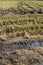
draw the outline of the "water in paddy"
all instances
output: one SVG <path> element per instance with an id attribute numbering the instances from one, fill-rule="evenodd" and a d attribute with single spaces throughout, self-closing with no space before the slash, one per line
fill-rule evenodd
<path id="1" fill-rule="evenodd" d="M 31 42 L 33 43 L 25 42 L 19 42 L 15 43 L 9 44 L 5 46 L 4 47 L 3 42 L 0 46 L 0 50 L 3 50 L 10 51 L 14 49 L 31 49 L 36 47 L 40 47 L 43 46 L 43 42 Z"/>
<path id="2" fill-rule="evenodd" d="M 35 65 L 43 65 L 43 62 L 39 63 L 41 64 L 37 63 L 33 64 Z"/>

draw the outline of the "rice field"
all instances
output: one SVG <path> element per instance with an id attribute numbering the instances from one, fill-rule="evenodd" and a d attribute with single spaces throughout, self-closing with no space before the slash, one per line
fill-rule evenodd
<path id="1" fill-rule="evenodd" d="M 9 36 L 10 33 L 15 34 L 17 32 L 18 32 L 22 31 L 21 32 L 25 31 L 30 35 L 43 35 L 43 1 L 40 2 L 39 0 L 39 2 L 35 1 L 23 1 L 25 2 L 21 1 L 23 2 L 19 1 L 6 1 L 8 2 L 4 1 L 0 1 L 0 35 L 5 34 L 9 33 L 8 34 Z M 36 33 L 36 31 L 37 31 L 37 32 Z M 17 33 L 17 34 L 18 34 L 19 33 Z"/>
<path id="2" fill-rule="evenodd" d="M 26 1 L 22 0 L 23 1 L 17 0 L 0 0 L 0 65 L 43 65 L 43 1 L 39 1 L 33 0 L 35 1 L 31 0 L 33 1 L 27 0 L 28 1 L 24 0 Z"/>

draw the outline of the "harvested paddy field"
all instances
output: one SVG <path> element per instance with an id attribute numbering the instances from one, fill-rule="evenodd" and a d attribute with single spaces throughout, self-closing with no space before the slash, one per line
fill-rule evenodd
<path id="1" fill-rule="evenodd" d="M 43 1 L 0 1 L 0 65 L 43 65 Z"/>

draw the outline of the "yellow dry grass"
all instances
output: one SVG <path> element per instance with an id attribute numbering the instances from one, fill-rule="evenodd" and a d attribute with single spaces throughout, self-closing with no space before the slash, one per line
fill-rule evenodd
<path id="1" fill-rule="evenodd" d="M 18 2 L 20 1 L 0 1 L 0 8 L 1 8 L 5 9 L 6 7 L 6 9 L 12 7 L 17 8 L 18 6 Z M 42 5 L 43 7 L 43 1 L 37 1 L 39 2 L 35 1 L 26 1 L 24 2 L 28 3 L 32 5 L 32 3 Z"/>
<path id="2" fill-rule="evenodd" d="M 19 1 L 0 1 L 0 8 L 6 9 L 11 7 L 15 7 L 16 9 L 18 2 Z"/>

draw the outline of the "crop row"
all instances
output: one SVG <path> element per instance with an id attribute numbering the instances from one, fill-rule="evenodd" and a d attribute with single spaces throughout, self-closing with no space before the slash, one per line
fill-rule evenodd
<path id="1" fill-rule="evenodd" d="M 39 34 L 43 35 L 43 15 L 17 15 L 13 16 L 7 15 L 8 16 L 4 16 L 0 18 L 0 34 L 3 33 L 10 33 L 11 31 L 11 33 L 19 31 L 26 31 L 30 34 Z M 36 31 L 37 31 L 37 32 L 36 33 Z"/>

